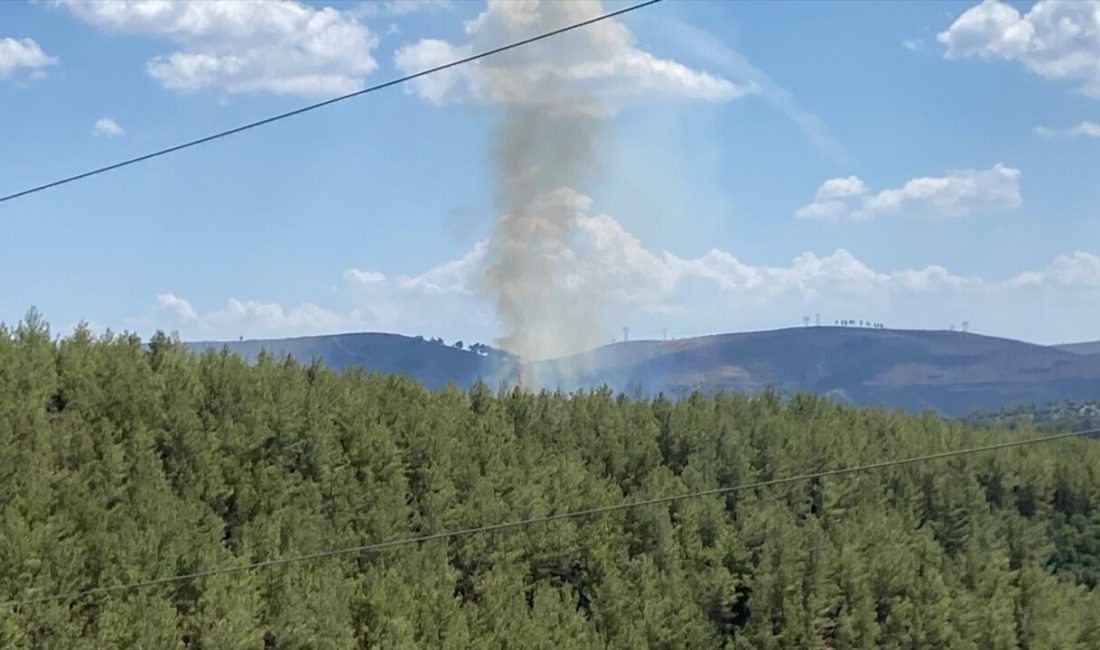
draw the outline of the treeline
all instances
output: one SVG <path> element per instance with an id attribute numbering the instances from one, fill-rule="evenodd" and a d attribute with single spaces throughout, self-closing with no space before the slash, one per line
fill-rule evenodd
<path id="1" fill-rule="evenodd" d="M 1008 407 L 998 410 L 976 412 L 967 417 L 966 421 L 974 425 L 983 426 L 998 424 L 1014 427 L 1024 426 L 1046 431 L 1100 429 L 1100 401 L 1055 401 L 1044 404 L 1024 404 Z"/>
<path id="2" fill-rule="evenodd" d="M 809 395 L 635 400 L 603 391 L 565 395 L 449 389 L 431 393 L 411 381 L 263 356 L 252 366 L 227 353 L 190 354 L 171 337 L 93 336 L 84 328 L 58 341 L 33 313 L 17 327 L 0 331 L 0 600 L 15 600 L 644 499 L 984 444 L 1034 432 L 971 428 L 935 417 L 844 407 Z M 1071 440 L 701 498 L 379 551 L 269 567 L 93 597 L 5 607 L 0 613 L 0 648 L 549 648 L 806 648 L 1086 649 L 1100 647 L 1100 446 L 1092 440 Z"/>

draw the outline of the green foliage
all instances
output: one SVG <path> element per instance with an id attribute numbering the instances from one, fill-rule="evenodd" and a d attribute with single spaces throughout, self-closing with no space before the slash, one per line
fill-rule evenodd
<path id="1" fill-rule="evenodd" d="M 776 395 L 630 399 L 605 389 L 570 395 L 424 389 L 410 380 L 350 370 L 342 374 L 262 354 L 252 366 L 225 352 L 188 353 L 176 338 L 158 334 L 147 346 L 127 335 L 94 338 L 85 327 L 58 341 L 34 311 L 14 329 L 0 329 L 0 600 L 30 598 L 476 526 L 758 481 L 1035 435 L 1029 427 L 980 429 L 927 416 L 844 407 L 805 394 L 784 401 Z M 0 612 L 0 647 L 9 648 L 548 648 L 990 648 L 1100 648 L 1100 446 L 1080 439 L 784 485 L 295 564 L 284 564 L 76 600 L 14 606 Z"/>
<path id="2" fill-rule="evenodd" d="M 978 411 L 965 418 L 969 422 L 979 425 L 994 423 L 1015 426 L 1032 426 L 1045 430 L 1079 430 L 1100 428 L 1100 401 L 1055 401 L 1043 405 L 1033 404 L 1022 404 L 991 411 Z"/>

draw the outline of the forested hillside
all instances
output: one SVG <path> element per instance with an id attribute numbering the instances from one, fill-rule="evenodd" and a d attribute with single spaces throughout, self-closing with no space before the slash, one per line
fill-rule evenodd
<path id="1" fill-rule="evenodd" d="M 756 393 L 770 387 L 785 395 L 801 391 L 825 394 L 851 404 L 903 408 L 914 412 L 930 409 L 946 415 L 963 416 L 977 410 L 997 410 L 1020 403 L 1091 399 L 1100 394 L 1100 358 L 1025 342 L 962 332 L 821 326 L 722 334 L 664 341 L 642 340 L 617 343 L 568 357 L 538 361 L 531 366 L 532 381 L 549 390 L 593 389 L 604 385 L 631 394 L 685 396 L 694 391 Z M 501 378 L 515 376 L 515 357 L 479 343 L 464 349 L 461 341 L 446 346 L 441 339 L 426 340 L 393 334 L 361 333 L 282 339 L 189 343 L 194 350 L 224 347 L 251 360 L 263 349 L 275 355 L 290 354 L 303 364 L 319 357 L 327 367 L 338 371 L 353 365 L 376 371 L 408 375 L 429 387 L 439 388 L 451 381 L 466 389 L 480 378 L 495 388 Z"/>
<path id="2" fill-rule="evenodd" d="M 1001 424 L 1009 426 L 1032 426 L 1041 430 L 1079 430 L 1100 428 L 1100 400 L 1076 402 L 1068 401 L 1051 402 L 1043 405 L 1033 404 L 1021 404 L 994 411 L 980 411 L 972 414 L 966 418 L 968 422 L 978 425 Z"/>
<path id="3" fill-rule="evenodd" d="M 329 369 L 340 370 L 352 366 L 383 373 L 406 375 L 431 388 L 441 388 L 449 382 L 468 388 L 479 379 L 490 381 L 515 363 L 509 354 L 479 343 L 466 346 L 460 341 L 447 345 L 440 339 L 429 339 L 384 333 L 349 333 L 296 338 L 221 342 L 188 342 L 188 348 L 200 352 L 210 349 L 219 350 L 225 347 L 251 361 L 262 351 L 278 356 L 289 355 L 306 364 L 318 357 Z"/>
<path id="4" fill-rule="evenodd" d="M 427 390 L 410 380 L 343 371 L 261 355 L 253 365 L 225 352 L 192 353 L 163 335 L 146 347 L 135 337 L 94 338 L 83 328 L 58 342 L 34 314 L 0 336 L 0 600 L 27 598 L 431 533 L 960 448 L 1034 434 L 1028 430 L 974 429 L 934 417 L 846 407 L 804 394 L 783 401 L 773 394 L 633 400 L 600 390 L 572 395 L 499 393 L 486 388 Z M 681 648 L 855 648 L 1080 649 L 1100 647 L 1100 446 L 1093 440 L 1071 440 L 640 508 L 368 553 L 276 566 L 76 600 L 9 606 L 0 611 L 0 647 L 7 648 Z"/>

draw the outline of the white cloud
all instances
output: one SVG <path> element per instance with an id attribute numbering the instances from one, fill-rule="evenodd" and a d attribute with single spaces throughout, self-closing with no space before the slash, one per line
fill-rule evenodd
<path id="1" fill-rule="evenodd" d="M 18 39 L 10 37 L 1 37 L 0 42 L 0 79 L 4 79 L 21 70 L 29 70 L 31 78 L 40 78 L 45 75 L 44 68 L 57 64 L 57 58 L 46 54 L 35 40 L 28 38 Z"/>
<path id="2" fill-rule="evenodd" d="M 966 287 L 974 280 L 950 274 L 940 266 L 889 272 L 875 271 L 842 248 L 825 257 L 807 251 L 795 257 L 788 266 L 752 266 L 741 261 L 728 252 L 714 249 L 696 258 L 682 258 L 666 251 L 659 254 L 648 250 L 609 215 L 582 216 L 579 222 L 580 235 L 569 251 L 561 255 L 563 270 L 571 286 L 605 296 L 615 296 L 629 304 L 683 303 L 678 296 L 685 286 L 702 283 L 711 285 L 718 295 L 736 303 L 739 297 L 752 296 L 759 298 L 798 294 L 859 294 L 868 291 L 880 290 L 893 293 L 918 293 Z"/>
<path id="3" fill-rule="evenodd" d="M 554 38 L 415 80 L 409 89 L 435 105 L 454 102 L 522 104 L 527 105 L 577 103 L 596 111 L 589 103 L 597 101 L 601 110 L 611 110 L 645 98 L 661 96 L 723 101 L 741 96 L 754 90 L 637 48 L 630 30 L 612 18 Z M 591 0 L 567 2 L 514 2 L 503 0 L 490 0 L 485 10 L 464 25 L 469 41 L 462 45 L 439 39 L 424 39 L 402 47 L 395 53 L 395 65 L 405 73 L 412 73 L 605 13 L 599 2 Z"/>
<path id="4" fill-rule="evenodd" d="M 541 198 L 547 204 L 578 211 L 576 231 L 567 243 L 541 249 L 555 282 L 587 309 L 596 303 L 603 309 L 606 341 L 624 324 L 641 336 L 658 335 L 665 326 L 676 336 L 766 328 L 800 323 L 803 315 L 821 313 L 823 323 L 852 318 L 878 321 L 894 327 L 939 328 L 968 319 L 978 331 L 1049 342 L 1095 338 L 1096 305 L 1100 303 L 1100 256 L 1082 250 L 1058 257 L 1044 268 L 1022 272 L 1004 281 L 957 274 L 936 263 L 917 268 L 875 269 L 844 248 L 825 254 L 807 251 L 780 265 L 751 265 L 727 251 L 714 249 L 691 258 L 649 249 L 611 216 L 590 212 L 590 199 L 568 189 Z M 492 309 L 479 299 L 478 285 L 490 260 L 488 246 L 482 241 L 461 256 L 410 277 L 349 269 L 338 295 L 339 306 L 322 306 L 309 302 L 295 306 L 231 298 L 223 308 L 197 315 L 187 302 L 168 293 L 158 299 L 164 312 L 173 314 L 172 328 L 179 327 L 191 338 L 224 338 L 297 335 L 354 330 L 391 331 L 473 341 L 491 341 L 498 331 Z"/>
<path id="5" fill-rule="evenodd" d="M 386 281 L 386 277 L 384 273 L 373 271 L 365 271 L 353 268 L 349 268 L 343 272 L 345 280 L 365 285 L 377 283 Z"/>
<path id="6" fill-rule="evenodd" d="M 937 40 L 945 45 L 947 58 L 966 58 L 1001 59 L 1018 61 L 1030 71 L 1048 79 L 1076 82 L 1083 93 L 1100 98 L 1100 3 L 1095 0 L 1066 2 L 1039 0 L 1024 15 L 1009 4 L 995 0 L 986 0 L 964 12 L 949 28 L 937 35 Z"/>
<path id="7" fill-rule="evenodd" d="M 172 312 L 181 319 L 186 320 L 193 320 L 197 318 L 197 314 L 190 302 L 171 293 L 165 293 L 157 295 L 157 310 L 167 310 Z"/>
<path id="8" fill-rule="evenodd" d="M 1100 289 L 1100 256 L 1082 251 L 1077 251 L 1058 257 L 1043 270 L 1024 272 L 1009 281 L 1007 285 L 1013 287 L 1048 287 L 1052 286 L 1063 287 Z"/>
<path id="9" fill-rule="evenodd" d="M 870 193 L 860 178 L 854 176 L 826 180 L 818 190 L 813 201 L 796 211 L 795 216 L 800 218 L 830 220 L 864 220 L 890 214 L 904 214 L 917 217 L 932 218 L 958 217 L 978 211 L 1014 208 L 1021 204 L 1018 169 L 998 163 L 988 170 L 953 170 L 940 177 L 921 177 L 908 180 L 903 186 Z"/>
<path id="10" fill-rule="evenodd" d="M 865 194 L 867 190 L 862 180 L 855 176 L 850 176 L 845 178 L 838 178 L 827 180 L 819 189 L 815 195 L 815 201 L 825 201 L 841 199 L 845 199 Z"/>
<path id="11" fill-rule="evenodd" d="M 452 294 L 471 295 L 474 286 L 481 274 L 484 260 L 486 256 L 487 242 L 480 242 L 460 258 L 441 264 L 417 276 L 400 276 L 396 279 L 398 285 L 402 290 L 419 292 L 430 295 L 439 294 Z"/>
<path id="12" fill-rule="evenodd" d="M 377 0 L 369 0 L 359 4 L 350 11 L 357 16 L 366 17 L 389 16 L 397 16 L 420 12 L 432 13 L 448 8 L 451 4 L 450 0 L 387 0 L 381 2 Z"/>
<path id="13" fill-rule="evenodd" d="M 172 314 L 172 323 L 160 323 L 173 328 L 182 325 L 188 334 L 197 337 L 235 338 L 242 335 L 255 336 L 279 336 L 308 333 L 332 332 L 347 328 L 354 328 L 364 324 L 357 309 L 344 314 L 321 307 L 311 302 L 305 302 L 295 307 L 287 309 L 277 302 L 265 302 L 229 298 L 223 308 L 197 314 L 188 300 L 170 293 L 157 296 L 156 311 Z"/>
<path id="14" fill-rule="evenodd" d="M 102 135 L 108 137 L 114 137 L 122 135 L 125 133 L 124 129 L 116 122 L 112 119 L 108 117 L 103 117 L 96 121 L 93 126 L 93 135 Z"/>
<path id="15" fill-rule="evenodd" d="M 1045 137 L 1085 137 L 1100 138 L 1100 124 L 1088 121 L 1083 121 L 1072 127 L 1059 129 L 1041 126 L 1035 127 L 1034 132 L 1038 135 Z"/>
<path id="16" fill-rule="evenodd" d="M 288 310 L 276 302 L 263 302 L 230 298 L 224 308 L 203 314 L 200 318 L 200 326 L 208 332 L 221 332 L 232 336 L 232 332 L 239 331 L 241 336 L 246 332 L 255 335 L 278 335 L 286 333 L 333 332 L 358 322 L 357 313 L 341 314 L 309 302 L 305 302 Z"/>
<path id="17" fill-rule="evenodd" d="M 272 0 L 264 2 L 210 2 L 199 0 L 132 0 L 112 2 L 83 2 L 76 0 L 56 0 L 76 17 L 113 32 L 163 37 L 178 44 L 182 49 L 149 59 L 146 72 L 168 89 L 183 91 L 214 89 L 232 93 L 265 92 L 290 95 L 329 96 L 362 89 L 364 77 L 378 67 L 371 53 L 379 40 L 351 14 L 329 7 L 318 8 L 290 0 Z"/>

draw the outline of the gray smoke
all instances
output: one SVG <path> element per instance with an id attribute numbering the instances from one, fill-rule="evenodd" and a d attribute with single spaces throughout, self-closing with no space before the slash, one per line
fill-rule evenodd
<path id="1" fill-rule="evenodd" d="M 568 286 L 571 261 L 569 243 L 577 225 L 578 213 L 572 189 L 590 179 L 593 173 L 593 150 L 601 120 L 575 110 L 580 104 L 556 104 L 507 108 L 495 132 L 493 156 L 495 175 L 494 202 L 499 218 L 489 244 L 487 266 L 480 289 L 495 306 L 502 330 L 496 344 L 528 361 L 558 356 L 593 347 L 603 340 L 599 301 L 576 286 Z"/>
<path id="2" fill-rule="evenodd" d="M 493 133 L 491 157 L 494 207 L 498 218 L 488 246 L 486 268 L 480 286 L 481 295 L 494 305 L 501 329 L 496 344 L 528 362 L 590 349 L 604 341 L 599 297 L 585 292 L 569 245 L 576 232 L 580 212 L 574 188 L 591 187 L 596 173 L 595 155 L 603 128 L 603 112 L 590 92 L 591 86 L 563 65 L 577 56 L 575 48 L 587 44 L 573 33 L 544 48 L 512 51 L 492 63 L 481 78 L 484 92 L 504 104 Z M 599 14 L 599 4 L 580 6 L 547 5 L 548 16 L 537 14 L 540 24 L 527 24 L 526 29 L 550 28 L 558 21 L 572 22 L 575 12 Z"/>
<path id="3" fill-rule="evenodd" d="M 582 252 L 572 245 L 585 204 L 576 190 L 592 191 L 605 115 L 648 98 L 674 99 L 684 97 L 726 102 L 751 90 L 639 49 L 631 32 L 617 20 L 607 20 L 417 80 L 412 88 L 431 103 L 468 102 L 501 107 L 492 145 L 493 194 L 498 221 L 486 250 L 485 270 L 477 287 L 481 297 L 495 306 L 501 331 L 495 343 L 529 361 L 591 349 L 608 339 L 600 314 L 606 304 L 576 258 Z M 598 16 L 606 12 L 598 0 L 488 0 L 485 10 L 463 24 L 470 41 L 461 45 L 438 39 L 423 39 L 396 52 L 394 61 L 403 71 L 411 72 Z"/>

